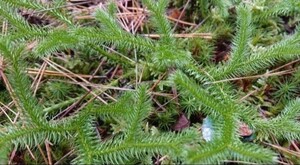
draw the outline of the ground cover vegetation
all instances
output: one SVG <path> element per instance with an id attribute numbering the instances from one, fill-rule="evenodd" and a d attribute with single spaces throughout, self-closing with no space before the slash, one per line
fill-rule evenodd
<path id="1" fill-rule="evenodd" d="M 253 164 L 299 164 L 300 154 L 300 101 L 299 97 L 300 87 L 300 30 L 298 26 L 300 19 L 300 2 L 296 0 L 169 0 L 120 0 L 112 1 L 98 0 L 92 1 L 68 0 L 0 0 L 1 35 L 0 42 L 0 164 L 8 164 L 188 164 L 214 164 L 218 163 Z"/>

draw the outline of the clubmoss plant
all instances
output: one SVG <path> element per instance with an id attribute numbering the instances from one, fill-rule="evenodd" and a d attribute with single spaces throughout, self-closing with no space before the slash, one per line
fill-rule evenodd
<path id="1" fill-rule="evenodd" d="M 300 10 L 299 2 L 295 0 L 277 2 L 269 1 L 224 1 L 216 0 L 208 2 L 200 1 L 207 6 L 215 6 L 207 15 L 214 13 L 223 17 L 221 23 L 234 28 L 230 48 L 227 53 L 229 58 L 218 63 L 210 61 L 213 57 L 212 45 L 218 40 L 198 42 L 201 43 L 210 42 L 201 48 L 197 55 L 203 57 L 195 57 L 187 40 L 173 37 L 172 24 L 166 17 L 166 12 L 169 2 L 165 0 L 142 0 L 142 4 L 149 15 L 148 23 L 155 25 L 151 31 L 159 34 L 160 38 L 156 40 L 145 37 L 138 33 L 131 33 L 123 29 L 118 21 L 116 12 L 118 7 L 115 3 L 106 4 L 96 11 L 93 16 L 98 22 L 94 25 L 82 25 L 75 21 L 68 11 L 62 8 L 64 2 L 60 1 L 45 4 L 30 0 L 1 0 L 0 5 L 0 20 L 8 23 L 8 30 L 0 36 L 0 53 L 6 65 L 0 68 L 8 77 L 10 86 L 6 85 L 7 90 L 12 89 L 13 109 L 15 113 L 9 113 L 8 117 L 17 117 L 15 121 L 0 122 L 0 163 L 8 163 L 10 154 L 13 150 L 36 149 L 48 141 L 57 146 L 62 142 L 67 143 L 74 150 L 72 164 L 105 164 L 148 163 L 157 158 L 168 160 L 172 163 L 219 164 L 232 160 L 256 163 L 277 163 L 279 153 L 260 142 L 274 138 L 282 140 L 291 141 L 300 139 L 300 102 L 296 88 L 299 87 L 299 72 L 287 83 L 278 85 L 279 90 L 275 94 L 277 98 L 284 99 L 284 108 L 273 118 L 262 118 L 260 111 L 255 105 L 240 101 L 235 88 L 229 80 L 265 72 L 280 63 L 300 59 L 300 32 L 297 26 L 292 34 L 279 34 L 282 40 L 266 46 L 253 45 L 253 38 L 261 21 L 286 16 L 295 16 Z M 107 72 L 114 75 L 122 67 L 123 74 L 130 78 L 128 91 L 120 92 L 110 101 L 111 97 L 104 93 L 108 89 L 100 88 L 86 87 L 84 92 L 80 91 L 77 98 L 71 98 L 51 107 L 43 107 L 42 94 L 34 95 L 31 87 L 31 81 L 26 72 L 30 60 L 42 60 L 46 63 L 48 59 L 59 58 L 57 54 L 68 50 L 77 51 L 83 56 L 88 53 L 108 59 L 110 64 L 118 64 L 114 71 Z M 167 119 L 157 121 L 173 121 L 174 112 L 186 112 L 188 117 L 200 113 L 212 119 L 214 133 L 211 141 L 205 141 L 197 127 L 192 124 L 182 131 L 174 131 L 167 125 L 163 131 L 148 123 L 155 109 L 152 99 L 153 95 L 163 91 L 148 85 L 140 79 L 156 79 L 163 74 L 157 82 L 162 81 L 167 88 L 178 94 L 170 103 L 174 109 L 164 112 Z M 18 10 L 36 11 L 47 15 L 56 22 L 57 27 L 32 25 L 22 17 Z M 254 142 L 243 142 L 239 133 L 239 122 L 245 123 L 259 138 Z M 53 83 L 45 88 L 55 92 L 52 97 L 62 99 L 68 92 L 68 86 L 54 89 L 56 85 L 61 85 L 63 81 Z M 213 25 L 215 18 L 209 18 L 203 29 L 209 29 L 218 37 L 221 30 Z M 99 131 L 99 121 L 114 121 L 114 129 L 108 128 L 105 133 Z M 52 117 L 61 113 L 58 109 L 71 103 L 79 110 L 70 109 L 67 113 L 56 118 Z M 84 86 L 85 81 L 74 75 L 73 81 L 83 80 L 76 84 Z M 118 79 L 104 87 L 113 89 Z M 145 77 L 137 71 L 152 72 Z M 112 52 L 107 50 L 108 45 L 119 51 Z M 31 42 L 37 43 L 33 48 L 28 48 Z M 234 10 L 233 15 L 229 14 L 230 9 Z M 102 96 L 108 100 L 101 100 Z M 166 122 L 158 125 L 164 126 Z M 200 121 L 195 122 L 201 125 Z"/>

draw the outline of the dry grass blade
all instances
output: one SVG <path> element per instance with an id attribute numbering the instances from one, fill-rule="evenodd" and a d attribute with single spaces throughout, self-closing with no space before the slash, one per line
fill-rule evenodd
<path id="1" fill-rule="evenodd" d="M 4 83 L 6 87 L 6 88 L 9 93 L 11 97 L 19 112 L 22 112 L 22 110 L 16 98 L 11 85 L 8 80 L 8 79 L 5 74 L 4 75 L 3 68 L 4 59 L 1 55 L 0 57 L 0 76 L 1 76 Z"/>
<path id="2" fill-rule="evenodd" d="M 8 106 L 12 104 L 6 105 L 0 101 L 0 104 L 4 107 L 0 107 L 3 108 L 5 111 L 7 109 L 8 110 L 14 114 L 16 115 L 17 113 L 10 108 L 10 107 Z"/>
<path id="3" fill-rule="evenodd" d="M 174 34 L 170 35 L 173 37 L 180 38 L 201 38 L 208 39 L 212 39 L 212 34 L 210 33 L 192 33 L 188 34 Z M 162 36 L 158 34 L 142 34 L 142 36 L 153 38 L 159 38 Z"/>
<path id="4" fill-rule="evenodd" d="M 34 80 L 31 86 L 32 89 L 35 85 L 33 96 L 34 95 L 35 96 L 39 86 L 42 78 L 45 72 L 46 66 L 47 68 L 47 63 L 44 62 L 38 72 L 37 75 Z"/>
<path id="5" fill-rule="evenodd" d="M 286 148 L 282 147 L 281 146 L 268 143 L 264 143 L 276 149 L 281 151 L 295 156 L 299 158 L 300 158 L 300 153 L 298 152 L 293 151 Z"/>
<path id="6" fill-rule="evenodd" d="M 107 49 L 107 50 L 117 54 L 118 55 L 119 55 L 124 58 L 131 62 L 132 63 L 137 63 L 135 61 L 129 58 L 123 54 L 117 51 L 112 48 L 109 47 L 105 45 L 102 45 L 103 47 Z"/>
<path id="7" fill-rule="evenodd" d="M 106 90 L 112 90 L 127 91 L 134 91 L 134 89 L 126 88 L 117 87 L 109 85 L 98 84 L 90 83 L 81 83 L 81 85 L 83 85 L 87 87 L 101 88 L 102 89 L 105 91 Z M 55 81 L 62 82 L 70 84 L 74 84 L 79 85 L 77 82 L 69 81 L 57 80 L 53 80 Z"/>
<path id="8" fill-rule="evenodd" d="M 34 155 L 28 145 L 26 143 L 26 147 L 29 153 L 29 154 L 33 160 L 37 160 L 36 159 Z"/>
<path id="9" fill-rule="evenodd" d="M 19 118 L 20 114 L 19 112 L 18 112 L 14 119 L 13 124 L 15 124 L 16 123 L 18 118 Z"/>
<path id="10" fill-rule="evenodd" d="M 62 118 L 66 115 L 73 109 L 78 105 L 79 105 L 79 103 L 83 101 L 90 92 L 87 93 L 81 97 L 75 102 L 67 108 L 56 115 L 50 120 L 55 120 L 57 118 Z M 96 98 L 95 96 L 94 98 Z"/>
<path id="11" fill-rule="evenodd" d="M 73 73 L 73 74 L 70 73 L 60 72 L 49 70 L 44 70 L 43 75 L 48 76 L 65 77 L 65 75 L 67 75 L 74 78 L 80 77 L 85 78 L 91 79 L 92 78 L 100 79 L 101 78 L 108 78 L 105 76 L 97 76 L 93 75 L 77 74 Z M 27 72 L 29 74 L 38 75 L 40 74 L 38 69 L 29 68 Z"/>
<path id="12" fill-rule="evenodd" d="M 7 34 L 8 30 L 8 22 L 7 21 L 3 21 L 2 24 L 2 34 L 5 35 Z"/>
<path id="13" fill-rule="evenodd" d="M 242 164 L 255 165 L 260 165 L 258 163 L 254 163 L 242 161 L 228 160 L 223 160 L 222 162 L 226 163 L 230 163 L 228 164 L 233 163 Z"/>
<path id="14" fill-rule="evenodd" d="M 72 113 L 75 114 L 79 111 L 85 107 L 90 103 L 96 99 L 96 97 L 91 97 L 93 98 L 90 98 L 87 102 L 83 104 Z"/>
<path id="15" fill-rule="evenodd" d="M 290 69 L 292 70 L 288 70 L 276 72 L 272 73 L 268 72 L 264 74 L 251 76 L 241 77 L 234 78 L 221 80 L 212 82 L 210 83 L 213 84 L 225 82 L 238 80 L 247 79 L 252 79 L 264 77 L 276 76 L 288 74 L 294 73 L 297 70 Z"/>
<path id="16" fill-rule="evenodd" d="M 12 119 L 10 117 L 2 107 L 0 107 L 1 112 L 4 114 L 5 114 L 5 115 L 9 120 L 12 124 L 13 123 Z"/>
<path id="17" fill-rule="evenodd" d="M 247 98 L 260 90 L 260 88 L 259 88 L 257 89 L 256 89 L 250 92 L 244 96 L 240 99 L 239 98 L 239 102 L 241 102 Z"/>
<path id="18" fill-rule="evenodd" d="M 272 70 L 272 71 L 269 72 L 274 72 L 286 67 L 291 65 L 300 61 L 300 59 L 299 59 L 292 61 L 277 68 Z"/>

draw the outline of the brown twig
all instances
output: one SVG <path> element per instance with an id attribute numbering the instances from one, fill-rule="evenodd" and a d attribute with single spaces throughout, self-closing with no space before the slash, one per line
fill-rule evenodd
<path id="1" fill-rule="evenodd" d="M 47 158 L 46 157 L 40 145 L 38 144 L 37 146 L 43 158 L 45 163 L 48 164 Z"/>
<path id="2" fill-rule="evenodd" d="M 163 111 L 167 111 L 167 108 L 166 110 L 162 104 L 160 104 L 153 96 L 152 100 L 160 107 L 157 109 L 162 109 Z"/>
<path id="3" fill-rule="evenodd" d="M 118 68 L 119 70 L 120 65 L 118 64 L 113 71 L 111 77 L 110 75 L 110 79 L 114 79 L 113 78 L 117 72 Z"/>
<path id="4" fill-rule="evenodd" d="M 300 153 L 300 149 L 298 147 L 295 143 L 294 141 L 291 141 L 292 146 L 294 147 L 296 151 Z"/>
<path id="5" fill-rule="evenodd" d="M 68 156 L 73 154 L 75 150 L 74 149 L 72 150 L 63 156 L 61 159 L 54 163 L 54 165 L 59 165 L 61 161 L 67 157 Z"/>
<path id="6" fill-rule="evenodd" d="M 48 163 L 50 165 L 54 164 L 52 162 L 51 151 L 50 144 L 48 140 L 46 140 L 45 143 L 47 153 Z"/>
<path id="7" fill-rule="evenodd" d="M 170 103 L 170 102 L 174 100 L 178 97 L 179 97 L 180 94 L 176 95 L 178 96 L 175 96 L 165 103 L 161 105 L 163 106 L 163 107 Z M 161 108 L 159 107 L 155 110 L 157 111 Z"/>
<path id="8" fill-rule="evenodd" d="M 166 71 L 165 74 L 164 72 L 162 76 L 160 76 L 160 77 L 153 85 L 149 90 L 149 91 L 153 91 L 154 89 L 161 81 L 165 76 L 167 73 Z"/>
<path id="9" fill-rule="evenodd" d="M 144 64 L 143 67 L 139 77 L 138 83 L 141 83 L 143 77 L 145 66 Z"/>
<path id="10" fill-rule="evenodd" d="M 13 161 L 13 157 L 14 158 L 17 151 L 17 148 L 16 145 L 11 153 L 8 164 L 11 165 Z"/>
<path id="11" fill-rule="evenodd" d="M 239 98 L 239 102 L 241 102 L 253 94 L 259 91 L 261 89 L 259 88 L 257 89 L 256 89 L 250 92 L 244 96 L 240 99 Z"/>
<path id="12" fill-rule="evenodd" d="M 185 5 L 178 18 L 178 20 L 181 20 L 182 17 L 184 12 L 185 12 L 185 11 L 187 7 L 190 2 L 190 0 L 187 0 L 186 4 Z M 173 29 L 173 32 L 175 30 L 178 25 L 179 22 L 177 20 L 176 23 Z"/>
<path id="13" fill-rule="evenodd" d="M 84 98 L 91 92 L 88 92 L 79 99 L 71 105 L 64 110 L 59 113 L 52 118 L 51 120 L 54 120 L 59 117 L 61 118 L 68 114 L 70 111 L 82 101 L 84 100 Z"/>
<path id="14" fill-rule="evenodd" d="M 300 59 L 298 59 L 293 61 L 292 61 L 277 68 L 272 70 L 272 71 L 269 72 L 274 72 L 283 68 L 289 65 L 296 63 L 300 61 Z"/>
<path id="15" fill-rule="evenodd" d="M 97 72 L 98 72 L 105 61 L 103 58 L 95 70 L 92 74 L 92 75 L 89 79 L 90 82 L 95 76 Z M 106 76 L 105 75 L 105 77 L 106 77 Z"/>

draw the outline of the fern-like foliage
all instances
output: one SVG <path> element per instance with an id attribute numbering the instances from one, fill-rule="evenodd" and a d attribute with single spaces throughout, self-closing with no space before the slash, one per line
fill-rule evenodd
<path id="1" fill-rule="evenodd" d="M 29 25 L 29 23 L 25 21 L 25 19 L 18 14 L 16 9 L 11 7 L 2 1 L 0 3 L 1 7 L 0 9 L 1 17 L 5 18 L 6 20 L 16 28 L 17 28 L 18 32 L 17 34 L 13 34 L 10 36 L 9 37 L 17 39 L 31 37 L 43 36 L 45 34 L 43 29 L 39 28 L 38 27 L 33 25 Z"/>
<path id="2" fill-rule="evenodd" d="M 254 128 L 255 126 L 261 138 L 263 138 L 271 136 L 274 136 L 280 139 L 286 139 L 290 140 L 294 139 L 298 139 L 300 138 L 299 133 L 299 125 L 300 123 L 297 121 L 299 117 L 300 113 L 299 114 L 300 109 L 299 106 L 300 102 L 299 99 L 298 99 L 291 101 L 281 112 L 281 114 L 276 117 L 273 118 L 268 120 L 255 120 Z"/>
<path id="3" fill-rule="evenodd" d="M 230 63 L 229 66 L 232 67 L 236 67 L 233 65 L 241 63 L 244 58 L 248 58 L 246 57 L 249 56 L 249 47 L 248 45 L 251 38 L 250 38 L 253 28 L 251 24 L 251 18 L 252 16 L 250 11 L 246 7 L 240 6 L 237 10 L 238 17 L 237 18 L 237 27 L 238 29 L 234 39 L 233 42 L 234 45 L 232 47 L 231 57 L 229 63 Z"/>
<path id="4" fill-rule="evenodd" d="M 73 161 L 77 164 L 92 164 L 96 163 L 97 159 L 93 156 L 93 152 L 97 149 L 97 146 L 100 141 L 100 140 L 95 133 L 95 129 L 96 129 L 89 121 L 85 121 L 88 123 L 83 124 L 78 130 L 77 138 L 76 139 L 77 147 L 78 157 Z"/>
<path id="5" fill-rule="evenodd" d="M 236 128 L 239 116 L 237 115 L 239 110 L 235 108 L 239 107 L 229 100 L 218 99 L 208 93 L 208 91 L 200 87 L 194 81 L 189 79 L 185 74 L 179 72 L 174 75 L 173 80 L 175 83 L 184 93 L 194 97 L 196 102 L 198 102 L 207 108 L 202 109 L 205 113 L 213 118 L 217 126 L 218 132 L 214 135 L 214 139 L 210 142 L 201 146 L 196 151 L 191 151 L 188 158 L 188 163 L 212 163 L 227 159 L 234 155 L 235 158 L 240 158 L 258 162 L 259 163 L 269 163 L 273 161 L 275 157 L 274 153 L 263 148 L 254 147 L 252 149 L 250 144 L 244 147 L 237 147 L 236 143 L 239 141 L 237 134 L 237 128 Z"/>
<path id="6" fill-rule="evenodd" d="M 288 36 L 283 40 L 273 45 L 267 47 L 257 52 L 253 53 L 249 53 L 249 47 L 248 42 L 250 39 L 252 27 L 251 26 L 251 12 L 246 8 L 240 7 L 238 11 L 238 18 L 239 28 L 233 42 L 234 47 L 231 52 L 232 57 L 230 61 L 223 65 L 218 68 L 212 68 L 209 74 L 216 80 L 245 75 L 253 74 L 253 72 L 265 69 L 275 64 L 280 61 L 286 61 L 298 58 L 300 53 L 299 46 L 299 32 L 297 28 L 294 34 Z"/>
<path id="7" fill-rule="evenodd" d="M 166 8 L 168 4 L 168 0 L 159 0 L 158 2 L 154 3 L 152 1 L 148 0 L 144 0 L 143 2 L 151 12 L 153 20 L 152 20 L 154 25 L 156 25 L 157 30 L 159 34 L 163 35 L 162 37 L 162 41 L 168 43 L 172 42 L 171 33 L 172 28 L 165 15 Z"/>
<path id="8" fill-rule="evenodd" d="M 30 90 L 29 89 L 29 82 L 28 78 L 24 76 L 23 67 L 24 67 L 20 60 L 22 57 L 21 58 L 22 52 L 22 47 L 18 49 L 13 50 L 12 47 L 14 45 L 8 45 L 8 43 L 4 41 L 4 43 L 2 43 L 0 47 L 1 47 L 2 55 L 8 59 L 11 63 L 11 70 L 10 74 L 11 81 L 13 86 L 17 86 L 14 89 L 14 94 L 18 101 L 19 105 L 17 105 L 19 108 L 20 113 L 25 122 L 28 122 L 25 120 L 29 120 L 35 124 L 39 125 L 37 126 L 42 126 L 45 120 L 43 118 L 41 112 L 41 107 L 38 106 L 37 102 L 38 101 L 33 98 Z"/>
<path id="9" fill-rule="evenodd" d="M 40 57 L 42 57 L 48 55 L 53 52 L 55 52 L 59 50 L 65 50 L 69 48 L 73 48 L 78 44 L 79 40 L 74 36 L 69 34 L 64 30 L 58 30 L 52 32 L 44 38 L 36 48 L 35 47 L 34 54 Z"/>
<path id="10" fill-rule="evenodd" d="M 295 0 L 290 0 L 284 1 L 282 0 L 278 2 L 270 1 L 272 0 L 266 0 L 268 1 L 260 2 L 256 2 L 258 3 L 253 6 L 254 11 L 258 14 L 256 14 L 257 20 L 265 20 L 266 18 L 278 16 L 279 15 L 284 16 L 291 15 L 295 14 L 299 12 L 299 1 Z"/>
<path id="11" fill-rule="evenodd" d="M 180 148 L 192 140 L 197 138 L 199 136 L 195 130 L 188 130 L 179 134 L 173 133 L 152 134 L 144 131 L 141 124 L 148 115 L 151 110 L 151 103 L 145 87 L 141 87 L 134 95 L 132 98 L 133 104 L 127 109 L 125 114 L 126 124 L 124 132 L 116 135 L 111 139 L 99 142 L 99 139 L 95 139 L 95 135 L 92 135 L 93 127 L 84 125 L 84 126 L 80 128 L 80 132 L 78 133 L 79 141 L 77 141 L 79 150 L 79 157 L 75 158 L 75 163 L 107 163 L 120 164 L 132 159 L 137 158 L 141 159 L 148 155 L 152 156 L 156 154 L 180 155 L 182 153 Z"/>
<path id="12" fill-rule="evenodd" d="M 35 0 L 34 1 L 26 0 L 14 1 L 6 0 L 1 1 L 13 7 L 25 8 L 29 10 L 29 9 L 37 11 L 43 11 L 49 14 L 54 17 L 58 18 L 61 21 L 69 25 L 73 25 L 72 21 L 68 18 L 65 13 L 60 10 L 61 7 L 59 7 L 63 4 L 62 1 L 57 1 L 54 5 L 48 6 L 48 5 L 46 6 Z M 49 9 L 50 8 L 52 9 Z"/>

